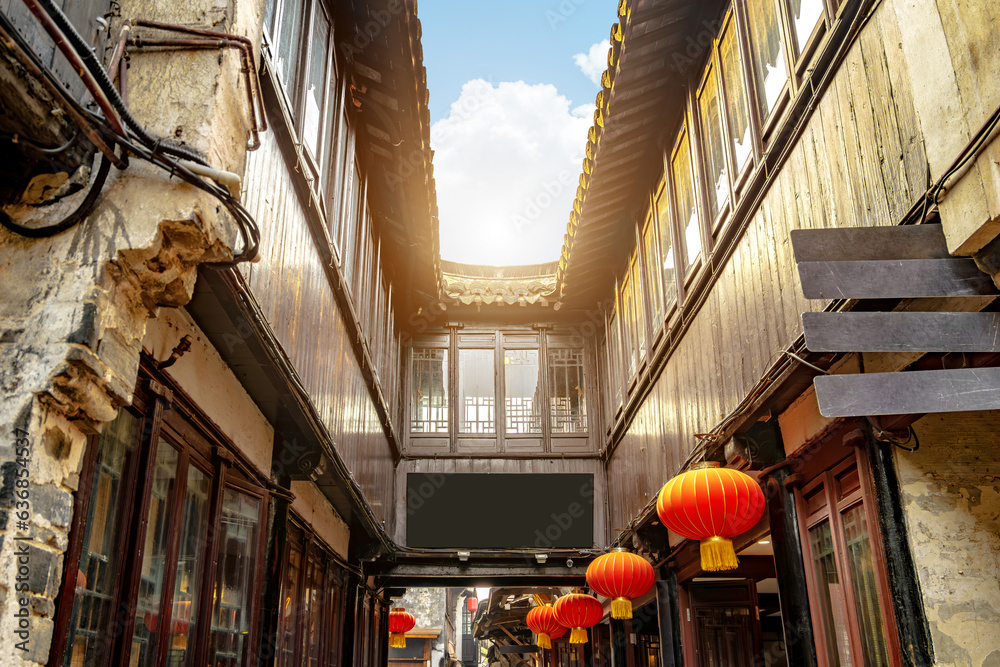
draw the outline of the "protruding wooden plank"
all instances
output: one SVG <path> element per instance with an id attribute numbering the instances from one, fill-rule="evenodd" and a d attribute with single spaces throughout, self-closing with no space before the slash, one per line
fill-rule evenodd
<path id="1" fill-rule="evenodd" d="M 790 231 L 796 262 L 841 261 L 945 259 L 950 257 L 940 225 L 909 225 L 903 226 L 817 229 L 799 229 Z"/>
<path id="2" fill-rule="evenodd" d="M 848 375 L 828 375 L 815 378 L 815 387 L 821 414 L 826 417 L 843 417 L 933 413 L 1000 409 L 1000 368 L 967 369 Z"/>
<path id="3" fill-rule="evenodd" d="M 948 296 L 978 296 L 999 294 L 990 277 L 978 268 L 972 259 L 964 258 L 947 259 L 803 262 L 799 264 L 799 272 L 805 297 L 814 299 L 914 298 Z"/>
<path id="4" fill-rule="evenodd" d="M 815 352 L 1000 352 L 1000 313 L 902 312 L 848 312 L 842 313 L 812 312 L 802 314 L 807 348 Z"/>

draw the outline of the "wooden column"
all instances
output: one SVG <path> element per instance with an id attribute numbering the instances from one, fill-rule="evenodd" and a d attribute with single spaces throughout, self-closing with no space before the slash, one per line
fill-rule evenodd
<path id="1" fill-rule="evenodd" d="M 597 639 L 597 633 L 592 628 L 590 635 L 591 635 L 589 641 L 581 646 L 582 652 L 582 667 L 593 667 L 594 663 L 594 643 Z"/>
<path id="2" fill-rule="evenodd" d="M 258 626 L 260 639 L 257 662 L 258 667 L 266 667 L 274 664 L 281 639 L 279 635 L 281 600 L 282 573 L 287 535 L 287 525 L 290 502 L 286 496 L 273 494 L 269 505 L 266 542 L 266 555 L 263 571 L 265 572 Z M 289 487 L 287 478 L 278 483 L 285 488 Z"/>
<path id="3" fill-rule="evenodd" d="M 628 634 L 625 621 L 611 618 L 609 621 L 611 633 L 611 667 L 627 667 L 628 663 L 627 653 L 628 649 Z"/>
<path id="4" fill-rule="evenodd" d="M 890 600 L 883 600 L 883 604 L 893 604 L 899 642 L 903 648 L 905 666 L 928 667 L 934 664 L 932 645 L 917 573 L 910 549 L 904 514 L 900 498 L 899 482 L 894 469 L 892 444 L 876 442 L 869 427 L 865 427 L 865 437 L 873 486 L 891 595 Z"/>
<path id="5" fill-rule="evenodd" d="M 656 600 L 659 631 L 661 663 L 662 667 L 683 667 L 683 660 L 680 621 L 680 616 L 676 578 L 674 570 L 662 567 L 658 573 L 656 584 Z"/>
<path id="6" fill-rule="evenodd" d="M 810 612 L 806 578 L 804 549 L 799 530 L 794 492 L 784 484 L 789 473 L 787 468 L 781 468 L 772 473 L 766 480 L 767 503 L 771 532 L 771 542 L 775 563 L 785 648 L 789 664 L 810 667 L 817 665 L 817 659 Z"/>

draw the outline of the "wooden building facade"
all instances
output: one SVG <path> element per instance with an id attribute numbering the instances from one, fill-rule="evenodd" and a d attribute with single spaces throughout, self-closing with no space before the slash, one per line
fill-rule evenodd
<path id="1" fill-rule="evenodd" d="M 658 579 L 629 622 L 606 620 L 594 628 L 588 648 L 558 644 L 559 665 L 996 665 L 999 563 L 996 342 L 932 344 L 925 315 L 976 314 L 980 333 L 996 330 L 1000 182 L 996 172 L 1000 55 L 992 6 L 958 0 L 621 0 L 560 261 L 550 265 L 496 268 L 441 262 L 420 25 L 414 0 L 81 3 L 0 1 L 3 170 L 0 311 L 0 426 L 16 436 L 2 467 L 0 573 L 22 587 L 0 597 L 0 640 L 23 664 L 387 665 L 389 606 L 407 587 L 493 585 L 520 591 L 488 606 L 506 620 L 513 597 L 527 609 L 530 586 L 582 587 L 587 563 L 609 547 L 628 547 L 655 563 Z M 659 526 L 654 500 L 666 480 L 702 460 L 746 470 L 764 489 L 768 512 L 736 542 L 740 568 L 721 577 L 701 570 L 697 545 Z M 839 347 L 821 346 L 801 318 L 807 311 L 874 317 Z M 900 391 L 872 391 L 852 404 L 828 382 L 886 381 Z M 49 231 L 73 195 L 89 212 Z M 84 50 L 57 24 L 62 8 L 90 46 Z M 71 172 L 83 189 L 39 187 Z M 887 313 L 915 315 L 916 326 L 885 326 Z M 23 513 L 20 477 L 31 479 L 32 513 Z M 84 89 L 104 108 L 99 116 L 78 103 Z M 57 200 L 32 203 L 25 215 L 29 190 Z"/>

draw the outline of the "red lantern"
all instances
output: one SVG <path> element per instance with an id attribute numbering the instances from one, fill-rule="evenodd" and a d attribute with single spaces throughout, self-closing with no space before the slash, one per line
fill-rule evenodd
<path id="1" fill-rule="evenodd" d="M 739 564 L 730 538 L 747 531 L 762 517 L 765 507 L 765 499 L 761 488 L 753 478 L 737 470 L 721 467 L 716 462 L 709 462 L 703 467 L 685 472 L 668 481 L 658 496 L 657 512 L 663 524 L 681 536 L 701 541 L 701 566 L 704 571 L 719 571 L 736 569 Z"/>
<path id="2" fill-rule="evenodd" d="M 569 641 L 572 644 L 581 644 L 587 642 L 586 628 L 596 625 L 603 618 L 603 607 L 597 599 L 589 595 L 576 593 L 563 596 L 556 601 L 553 609 L 556 620 L 561 624 L 567 627 L 572 628 Z"/>
<path id="3" fill-rule="evenodd" d="M 586 578 L 589 586 L 599 594 L 612 600 L 611 605 L 611 617 L 615 619 L 632 619 L 632 599 L 642 596 L 650 590 L 654 581 L 654 572 L 652 566 L 645 559 L 622 548 L 618 548 L 597 558 L 587 567 Z"/>
<path id="4" fill-rule="evenodd" d="M 541 648 L 548 649 L 552 648 L 551 639 L 557 639 L 565 635 L 567 628 L 557 621 L 551 604 L 546 604 L 532 609 L 527 613 L 526 624 L 538 637 L 537 645 Z"/>
<path id="5" fill-rule="evenodd" d="M 405 648 L 405 634 L 414 628 L 416 622 L 414 617 L 411 613 L 406 612 L 404 608 L 394 608 L 390 610 L 388 620 L 390 639 L 390 647 L 399 648 Z"/>
<path id="6" fill-rule="evenodd" d="M 467 597 L 467 609 L 469 612 L 474 614 L 478 609 L 478 598 L 474 596 Z"/>

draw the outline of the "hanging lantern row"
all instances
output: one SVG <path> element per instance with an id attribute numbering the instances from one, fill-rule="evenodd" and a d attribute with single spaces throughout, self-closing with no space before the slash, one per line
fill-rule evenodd
<path id="1" fill-rule="evenodd" d="M 405 608 L 391 608 L 388 618 L 388 627 L 390 639 L 389 646 L 395 648 L 405 648 L 406 644 L 405 639 L 405 634 L 414 628 L 416 621 L 413 615 L 405 611 Z"/>
<path id="2" fill-rule="evenodd" d="M 595 559 L 587 568 L 586 577 L 589 586 L 599 594 L 611 600 L 611 617 L 615 619 L 631 619 L 633 615 L 632 599 L 645 595 L 652 587 L 655 576 L 652 566 L 646 559 L 623 548 L 618 548 Z"/>
<path id="3" fill-rule="evenodd" d="M 708 462 L 698 467 L 675 476 L 660 491 L 657 502 L 657 513 L 662 523 L 677 534 L 689 539 L 701 541 L 701 566 L 703 570 L 713 572 L 737 569 L 739 563 L 732 542 L 732 538 L 752 528 L 762 516 L 765 508 L 765 499 L 759 484 L 751 477 L 737 470 L 722 467 L 716 462 Z"/>
<path id="4" fill-rule="evenodd" d="M 527 614 L 526 625 L 538 636 L 537 645 L 541 648 L 548 649 L 552 648 L 551 640 L 560 638 L 566 634 L 568 628 L 558 622 L 554 614 L 553 606 L 547 603 L 543 606 L 534 607 Z"/>

